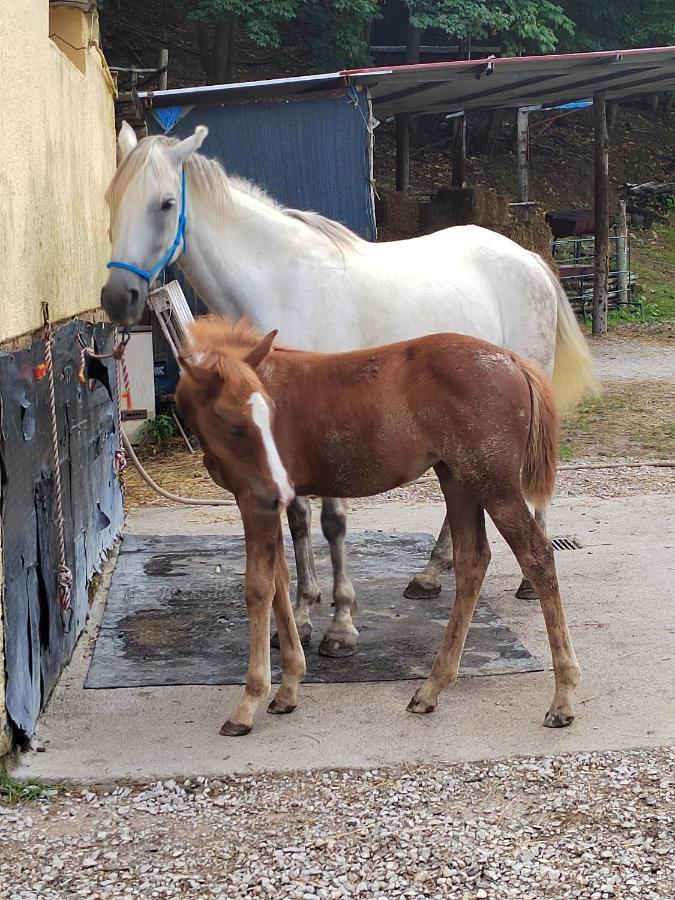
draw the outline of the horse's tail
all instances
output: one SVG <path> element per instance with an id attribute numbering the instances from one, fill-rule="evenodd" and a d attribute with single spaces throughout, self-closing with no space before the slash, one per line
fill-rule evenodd
<path id="1" fill-rule="evenodd" d="M 599 394 L 599 384 L 593 370 L 593 360 L 588 346 L 568 300 L 557 276 L 543 259 L 537 256 L 557 296 L 557 317 L 556 340 L 552 383 L 558 410 L 563 415 L 573 410 L 585 394 Z"/>
<path id="2" fill-rule="evenodd" d="M 527 440 L 521 475 L 521 481 L 524 497 L 538 509 L 543 509 L 552 495 L 555 484 L 560 430 L 559 417 L 552 388 L 544 373 L 532 363 L 514 354 L 514 361 L 527 381 L 531 399 L 531 411 L 530 428 Z"/>

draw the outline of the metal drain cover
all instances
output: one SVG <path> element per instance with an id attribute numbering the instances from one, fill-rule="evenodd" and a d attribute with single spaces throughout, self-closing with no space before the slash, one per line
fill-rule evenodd
<path id="1" fill-rule="evenodd" d="M 565 537 L 554 537 L 551 541 L 554 550 L 562 551 L 563 550 L 577 550 L 582 548 L 575 538 Z"/>

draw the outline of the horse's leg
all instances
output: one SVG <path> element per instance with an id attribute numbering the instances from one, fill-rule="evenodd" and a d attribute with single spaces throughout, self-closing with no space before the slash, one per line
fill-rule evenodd
<path id="1" fill-rule="evenodd" d="M 405 597 L 411 599 L 428 599 L 438 596 L 441 591 L 441 575 L 446 571 L 452 568 L 453 562 L 453 548 L 451 536 L 451 530 L 446 517 L 428 563 L 424 569 L 410 581 L 404 592 Z"/>
<path id="2" fill-rule="evenodd" d="M 319 654 L 330 657 L 343 657 L 351 655 L 357 651 L 359 640 L 359 634 L 352 620 L 352 613 L 356 608 L 355 592 L 347 571 L 345 548 L 346 522 L 347 507 L 343 500 L 335 498 L 323 498 L 322 504 L 321 523 L 324 536 L 329 544 L 333 571 L 333 588 L 334 612 L 332 620 L 320 644 Z"/>
<path id="3" fill-rule="evenodd" d="M 515 595 L 517 599 L 536 600 L 540 598 L 527 577 L 523 577 L 520 585 Z M 535 509 L 535 520 L 545 535 L 546 533 L 546 510 Z"/>
<path id="4" fill-rule="evenodd" d="M 532 583 L 539 596 L 550 644 L 555 678 L 555 693 L 553 701 L 544 719 L 544 725 L 548 727 L 563 727 L 570 724 L 574 718 L 573 696 L 580 677 L 580 669 L 572 644 L 560 595 L 552 546 L 530 513 L 522 497 L 518 499 L 486 500 L 486 508 L 494 523 L 513 551 L 524 574 Z"/>
<path id="5" fill-rule="evenodd" d="M 296 497 L 287 507 L 287 516 L 294 547 L 297 576 L 297 595 L 294 615 L 299 635 L 303 646 L 308 646 L 312 630 L 311 613 L 320 602 L 320 592 L 312 546 L 311 521 L 311 502 L 305 497 Z M 275 646 L 279 646 L 275 636 Z"/>
<path id="6" fill-rule="evenodd" d="M 268 708 L 268 713 L 281 714 L 290 713 L 296 708 L 298 688 L 306 669 L 304 654 L 297 630 L 289 595 L 290 576 L 284 549 L 282 531 L 280 525 L 278 535 L 275 574 L 275 594 L 273 605 L 281 653 L 282 681 Z"/>
<path id="7" fill-rule="evenodd" d="M 435 709 L 439 693 L 457 679 L 462 651 L 483 580 L 490 560 L 490 551 L 486 533 L 483 509 L 478 502 L 456 483 L 445 466 L 440 464 L 436 468 L 447 504 L 447 517 L 454 547 L 456 591 L 455 599 L 440 647 L 435 658 L 429 677 L 416 692 L 407 707 L 409 711 L 419 714 L 429 713 Z"/>
<path id="8" fill-rule="evenodd" d="M 279 522 L 268 515 L 262 515 L 247 502 L 241 501 L 240 506 L 245 535 L 246 552 L 245 594 L 250 630 L 250 655 L 244 696 L 235 711 L 219 730 L 222 735 L 239 736 L 247 734 L 251 731 L 256 709 L 269 692 L 271 684 L 270 645 L 270 613 L 275 591 L 275 576 Z"/>

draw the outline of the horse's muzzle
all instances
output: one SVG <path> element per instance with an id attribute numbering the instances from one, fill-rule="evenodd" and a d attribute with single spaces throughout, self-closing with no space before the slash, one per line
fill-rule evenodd
<path id="1" fill-rule="evenodd" d="M 148 292 L 148 284 L 142 279 L 133 273 L 122 270 L 111 269 L 107 280 L 101 292 L 101 304 L 111 322 L 116 325 L 127 326 L 135 324 L 139 321 L 143 313 Z"/>

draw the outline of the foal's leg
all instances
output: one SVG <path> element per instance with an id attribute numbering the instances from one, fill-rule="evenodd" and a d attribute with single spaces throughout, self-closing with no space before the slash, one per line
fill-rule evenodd
<path id="1" fill-rule="evenodd" d="M 517 599 L 538 600 L 539 596 L 528 579 L 524 576 L 515 595 Z M 545 535 L 546 533 L 546 510 L 535 509 L 535 520 Z"/>
<path id="2" fill-rule="evenodd" d="M 481 587 L 491 556 L 485 529 L 483 508 L 453 480 L 445 466 L 436 467 L 447 504 L 447 517 L 454 547 L 455 563 L 456 596 L 445 632 L 428 678 L 416 692 L 407 707 L 409 711 L 419 714 L 429 713 L 435 709 L 439 693 L 457 679 L 462 651 Z"/>
<path id="3" fill-rule="evenodd" d="M 411 599 L 428 599 L 438 596 L 441 591 L 441 575 L 446 571 L 452 568 L 453 562 L 453 549 L 450 526 L 446 517 L 428 563 L 424 569 L 410 581 L 404 592 L 405 597 Z"/>
<path id="4" fill-rule="evenodd" d="M 320 603 L 320 592 L 312 546 L 311 523 L 311 502 L 305 497 L 296 497 L 287 507 L 287 516 L 294 547 L 297 575 L 297 592 L 295 610 L 295 620 L 303 647 L 309 644 L 312 629 L 311 614 L 316 605 Z M 279 645 L 276 639 L 274 645 Z"/>
<path id="5" fill-rule="evenodd" d="M 239 736 L 247 734 L 251 731 L 255 712 L 258 706 L 268 694 L 271 686 L 270 645 L 270 613 L 275 590 L 275 576 L 278 536 L 281 527 L 278 519 L 260 514 L 247 503 L 241 502 L 240 506 L 246 541 L 246 560 L 245 591 L 250 630 L 250 655 L 244 696 L 235 711 L 219 730 L 222 735 Z"/>
<path id="6" fill-rule="evenodd" d="M 345 548 L 346 522 L 347 507 L 344 500 L 336 498 L 324 498 L 322 502 L 321 524 L 324 536 L 329 544 L 333 571 L 333 598 L 335 608 L 333 618 L 320 644 L 318 654 L 330 657 L 344 657 L 354 654 L 358 648 L 359 634 L 352 620 L 352 613 L 356 608 L 355 592 L 347 571 Z"/>
<path id="7" fill-rule="evenodd" d="M 532 517 L 522 498 L 510 500 L 486 501 L 486 508 L 494 523 L 513 551 L 526 578 L 530 580 L 539 596 L 550 644 L 555 678 L 555 693 L 553 701 L 544 719 L 544 725 L 548 727 L 563 727 L 570 724 L 574 718 L 573 699 L 575 689 L 580 679 L 580 668 L 573 648 L 559 591 L 552 546 L 539 526 Z"/>
<path id="8" fill-rule="evenodd" d="M 281 714 L 290 713 L 296 708 L 298 688 L 306 669 L 304 654 L 297 630 L 289 595 L 290 577 L 284 549 L 282 531 L 280 526 L 278 536 L 275 575 L 275 594 L 273 606 L 281 652 L 282 681 L 268 708 L 268 713 Z"/>

